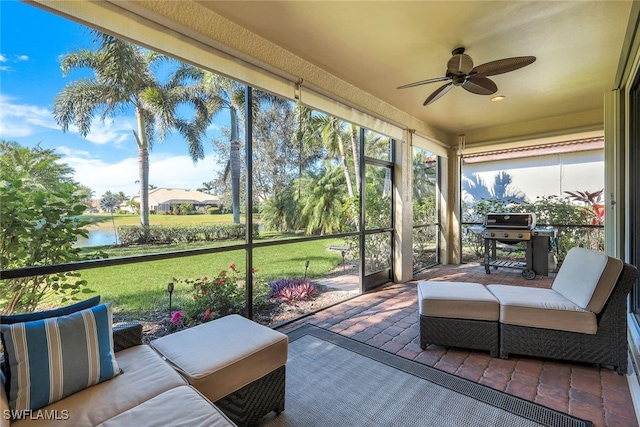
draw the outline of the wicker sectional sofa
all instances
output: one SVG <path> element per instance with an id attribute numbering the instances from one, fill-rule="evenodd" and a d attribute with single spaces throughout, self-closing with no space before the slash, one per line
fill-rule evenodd
<path id="1" fill-rule="evenodd" d="M 123 426 L 180 425 L 221 427 L 226 426 L 236 426 L 222 412 L 196 390 L 177 372 L 170 366 L 150 347 L 142 344 L 141 326 L 130 326 L 126 329 L 114 328 L 114 348 L 118 349 L 115 356 L 122 373 L 110 379 L 75 393 L 45 407 L 27 414 L 23 414 L 23 418 L 10 423 L 9 419 L 10 411 L 4 384 L 0 388 L 0 427 L 51 426 Z"/>
<path id="2" fill-rule="evenodd" d="M 102 304 L 76 312 L 42 320 L 12 323 L 5 317 L 1 327 L 5 353 L 0 380 L 0 427 L 51 426 L 168 426 L 173 425 L 218 427 L 251 425 L 271 411 L 284 411 L 285 385 L 285 366 L 288 349 L 288 336 L 237 315 L 231 315 L 155 340 L 149 345 L 142 344 L 142 326 L 136 323 L 111 327 L 110 304 Z M 100 378 L 88 385 L 83 373 L 100 369 Z M 90 317 L 106 307 L 108 328 L 100 325 L 100 319 Z M 86 324 L 93 324 L 83 336 L 78 335 L 78 318 Z M 102 378 L 105 361 L 116 369 L 108 377 Z M 101 329 L 106 349 L 105 354 L 94 352 L 100 347 Z M 38 328 L 45 325 L 47 341 L 44 347 L 39 339 L 45 337 Z M 80 387 L 72 390 L 74 378 L 82 377 Z M 37 365 L 43 354 L 48 352 L 46 363 Z M 43 405 L 38 403 L 43 395 L 49 400 Z M 81 365 L 89 359 L 89 369 Z M 62 337 L 58 342 L 53 338 L 56 334 Z M 91 334 L 97 329 L 97 337 Z"/>
<path id="3" fill-rule="evenodd" d="M 510 285 L 466 283 L 471 289 L 462 292 L 460 287 L 450 282 L 421 282 L 418 286 L 420 332 L 422 349 L 429 344 L 436 344 L 489 350 L 494 357 L 497 351 L 505 359 L 514 354 L 590 363 L 611 367 L 620 374 L 626 374 L 628 367 L 627 316 L 627 297 L 638 275 L 636 267 L 598 252 L 576 247 L 569 251 L 550 289 Z M 478 293 L 485 301 L 481 312 L 469 309 L 480 303 L 473 298 Z M 490 338 L 478 338 L 480 332 L 490 332 Z"/>

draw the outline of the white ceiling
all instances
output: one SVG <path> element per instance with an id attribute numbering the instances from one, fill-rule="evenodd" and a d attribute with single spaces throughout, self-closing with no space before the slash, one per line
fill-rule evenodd
<path id="1" fill-rule="evenodd" d="M 585 114 L 600 120 L 604 93 L 613 89 L 633 1 L 577 1 L 294 1 L 205 1 L 197 2 L 216 13 L 401 110 L 449 134 L 477 131 L 564 116 Z M 503 102 L 490 102 L 490 97 L 472 94 L 456 86 L 442 98 L 426 107 L 422 105 L 428 95 L 443 83 L 437 83 L 401 90 L 396 89 L 399 85 L 444 75 L 452 49 L 463 45 L 476 65 L 507 57 L 533 55 L 537 62 L 517 71 L 491 77 L 498 86 L 497 94 L 507 96 Z"/>

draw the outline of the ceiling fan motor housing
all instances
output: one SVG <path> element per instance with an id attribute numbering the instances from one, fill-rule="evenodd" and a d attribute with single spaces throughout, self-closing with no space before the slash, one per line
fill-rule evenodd
<path id="1" fill-rule="evenodd" d="M 456 75 L 452 76 L 452 82 L 454 86 L 461 86 L 468 80 L 469 76 L 468 74 L 462 74 L 460 75 Z"/>

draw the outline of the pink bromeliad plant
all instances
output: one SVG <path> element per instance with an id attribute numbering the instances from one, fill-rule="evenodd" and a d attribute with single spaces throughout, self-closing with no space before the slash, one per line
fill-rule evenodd
<path id="1" fill-rule="evenodd" d="M 286 279 L 282 279 L 269 283 L 271 289 L 270 298 L 279 299 L 287 301 L 305 301 L 311 299 L 318 294 L 314 283 L 306 279 L 294 278 L 288 278 Z"/>

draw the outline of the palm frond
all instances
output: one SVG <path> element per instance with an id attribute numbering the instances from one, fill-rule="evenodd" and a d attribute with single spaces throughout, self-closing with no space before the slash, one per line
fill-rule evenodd
<path id="1" fill-rule="evenodd" d="M 62 59 L 61 64 L 61 68 L 63 76 L 67 76 L 70 71 L 74 69 L 83 68 L 95 69 L 98 65 L 98 59 L 94 52 L 86 49 L 83 49 L 76 52 L 65 55 Z"/>
<path id="2" fill-rule="evenodd" d="M 66 133 L 70 124 L 75 123 L 78 127 L 80 134 L 85 137 L 89 132 L 92 120 L 96 110 L 102 110 L 109 107 L 109 104 L 105 104 L 105 99 L 109 99 L 108 93 L 111 92 L 109 88 L 102 85 L 92 79 L 84 79 L 74 81 L 63 88 L 55 97 L 54 102 L 53 114 L 54 118 Z"/>

